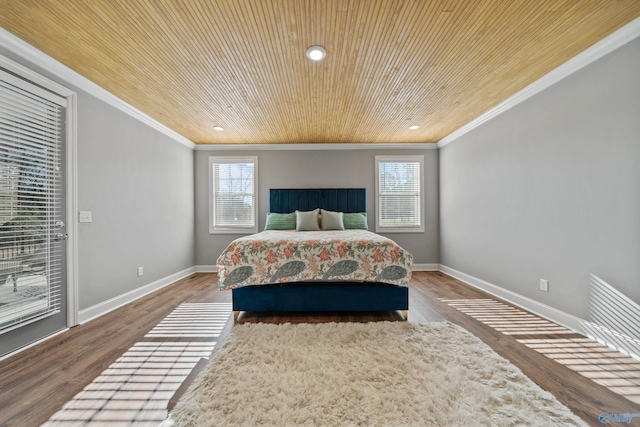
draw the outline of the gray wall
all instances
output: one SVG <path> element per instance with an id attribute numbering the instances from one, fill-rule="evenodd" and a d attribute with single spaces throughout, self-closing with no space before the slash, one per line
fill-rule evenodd
<path id="1" fill-rule="evenodd" d="M 47 72 L 35 64 L 31 64 L 0 47 L 0 53 L 77 92 L 78 96 L 78 206 L 80 210 L 92 211 L 94 222 L 78 224 L 79 273 L 79 309 L 84 309 L 190 267 L 194 265 L 194 218 L 193 151 L 161 133 Z M 144 276 L 137 277 L 137 266 L 144 266 Z"/>
<path id="2" fill-rule="evenodd" d="M 636 39 L 503 114 L 440 149 L 440 171 L 441 263 L 448 266 L 582 318 L 588 318 L 592 274 L 604 280 L 638 304 L 640 296 L 640 39 Z M 550 293 L 539 292 L 539 278 L 550 280 Z"/>
<path id="3" fill-rule="evenodd" d="M 208 160 L 208 156 L 258 156 L 259 226 L 263 230 L 269 203 L 269 188 L 308 188 L 363 187 L 367 189 L 367 205 L 369 228 L 373 231 L 375 227 L 375 155 L 404 154 L 408 155 L 423 154 L 425 161 L 425 220 L 426 224 L 424 233 L 395 233 L 386 235 L 413 254 L 415 263 L 439 263 L 438 238 L 439 219 L 438 214 L 438 150 L 402 150 L 396 153 L 389 150 L 329 150 L 217 151 L 196 151 L 195 160 L 196 228 L 196 265 L 215 265 L 217 258 L 229 243 L 241 235 L 209 234 Z"/>
<path id="4" fill-rule="evenodd" d="M 193 151 L 135 119 L 90 96 L 84 96 L 79 100 L 78 128 L 79 186 L 79 209 L 92 211 L 93 223 L 79 223 L 79 257 L 80 309 L 86 308 L 190 267 L 194 266 L 194 218 Z M 138 266 L 144 267 L 144 276 L 137 277 Z"/>

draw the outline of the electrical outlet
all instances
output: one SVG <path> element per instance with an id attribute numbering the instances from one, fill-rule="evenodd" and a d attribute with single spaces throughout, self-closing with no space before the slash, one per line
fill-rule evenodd
<path id="1" fill-rule="evenodd" d="M 138 277 L 143 276 L 143 267 L 138 267 L 137 272 Z"/>
<path id="2" fill-rule="evenodd" d="M 90 211 L 80 211 L 79 214 L 79 222 L 84 223 L 88 223 L 92 222 L 92 212 Z"/>
<path id="3" fill-rule="evenodd" d="M 540 290 L 545 292 L 549 292 L 549 284 L 548 280 L 542 279 L 540 279 Z"/>

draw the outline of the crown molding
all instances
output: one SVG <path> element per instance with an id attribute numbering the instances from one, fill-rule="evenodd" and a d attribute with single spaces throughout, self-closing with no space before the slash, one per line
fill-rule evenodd
<path id="1" fill-rule="evenodd" d="M 55 76 L 84 91 L 158 131 L 193 150 L 196 144 L 179 134 L 106 90 L 48 55 L 41 51 L 4 29 L 0 27 L 0 45 L 14 54 L 47 71 Z"/>
<path id="2" fill-rule="evenodd" d="M 0 43 L 4 48 L 26 60 L 45 69 L 57 77 L 96 97 L 106 103 L 135 118 L 189 148 L 199 151 L 254 150 L 346 150 L 369 149 L 436 149 L 441 148 L 486 122 L 510 109 L 625 44 L 640 36 L 640 17 L 636 19 L 592 46 L 504 101 L 445 137 L 436 143 L 387 143 L 303 144 L 196 144 L 74 71 L 4 29 L 0 27 Z"/>
<path id="3" fill-rule="evenodd" d="M 343 150 L 366 149 L 438 149 L 437 145 L 433 143 L 384 143 L 378 144 L 374 143 L 366 144 L 353 143 L 335 144 L 196 144 L 147 115 L 83 76 L 4 29 L 0 27 L 0 44 L 8 50 L 33 64 L 45 69 L 55 76 L 84 91 L 168 136 L 178 142 L 194 150 L 201 151 L 256 150 Z"/>
<path id="4" fill-rule="evenodd" d="M 195 151 L 219 151 L 248 150 L 252 151 L 265 150 L 353 150 L 376 149 L 388 150 L 390 149 L 397 150 L 414 149 L 418 150 L 431 149 L 438 149 L 437 143 L 340 143 L 306 143 L 302 144 L 196 144 Z"/>
<path id="5" fill-rule="evenodd" d="M 436 144 L 441 148 L 457 139 L 486 122 L 512 108 L 595 61 L 625 44 L 640 36 L 640 17 L 636 19 L 593 45 L 531 84 L 509 98 L 445 137 Z"/>

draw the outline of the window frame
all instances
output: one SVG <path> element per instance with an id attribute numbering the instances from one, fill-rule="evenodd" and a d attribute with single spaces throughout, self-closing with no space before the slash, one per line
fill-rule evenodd
<path id="1" fill-rule="evenodd" d="M 209 156 L 209 171 L 208 175 L 209 181 L 209 234 L 248 234 L 257 233 L 259 228 L 258 211 L 258 156 Z M 251 227 L 229 228 L 231 227 L 217 226 L 215 223 L 215 207 L 214 180 L 214 164 L 234 164 L 236 163 L 253 164 L 253 175 L 254 223 Z"/>
<path id="2" fill-rule="evenodd" d="M 424 155 L 375 155 L 375 174 L 376 206 L 376 212 L 375 229 L 376 233 L 424 233 L 425 229 L 424 174 Z M 418 217 L 420 223 L 416 226 L 385 226 L 380 224 L 382 204 L 381 202 L 380 181 L 380 167 L 381 163 L 407 163 L 405 162 L 419 163 L 419 195 L 418 206 L 420 210 Z"/>

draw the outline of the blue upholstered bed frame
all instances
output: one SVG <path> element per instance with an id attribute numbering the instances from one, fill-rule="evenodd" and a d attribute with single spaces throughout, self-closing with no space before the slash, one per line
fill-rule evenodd
<path id="1" fill-rule="evenodd" d="M 406 320 L 408 305 L 408 287 L 374 282 L 298 282 L 294 283 L 240 287 L 232 290 L 234 318 L 242 311 L 275 312 L 384 311 L 402 310 Z M 330 189 L 270 189 L 270 212 L 289 213 L 297 210 L 306 211 L 318 208 L 349 213 L 366 212 L 366 188 L 334 188 Z"/>

